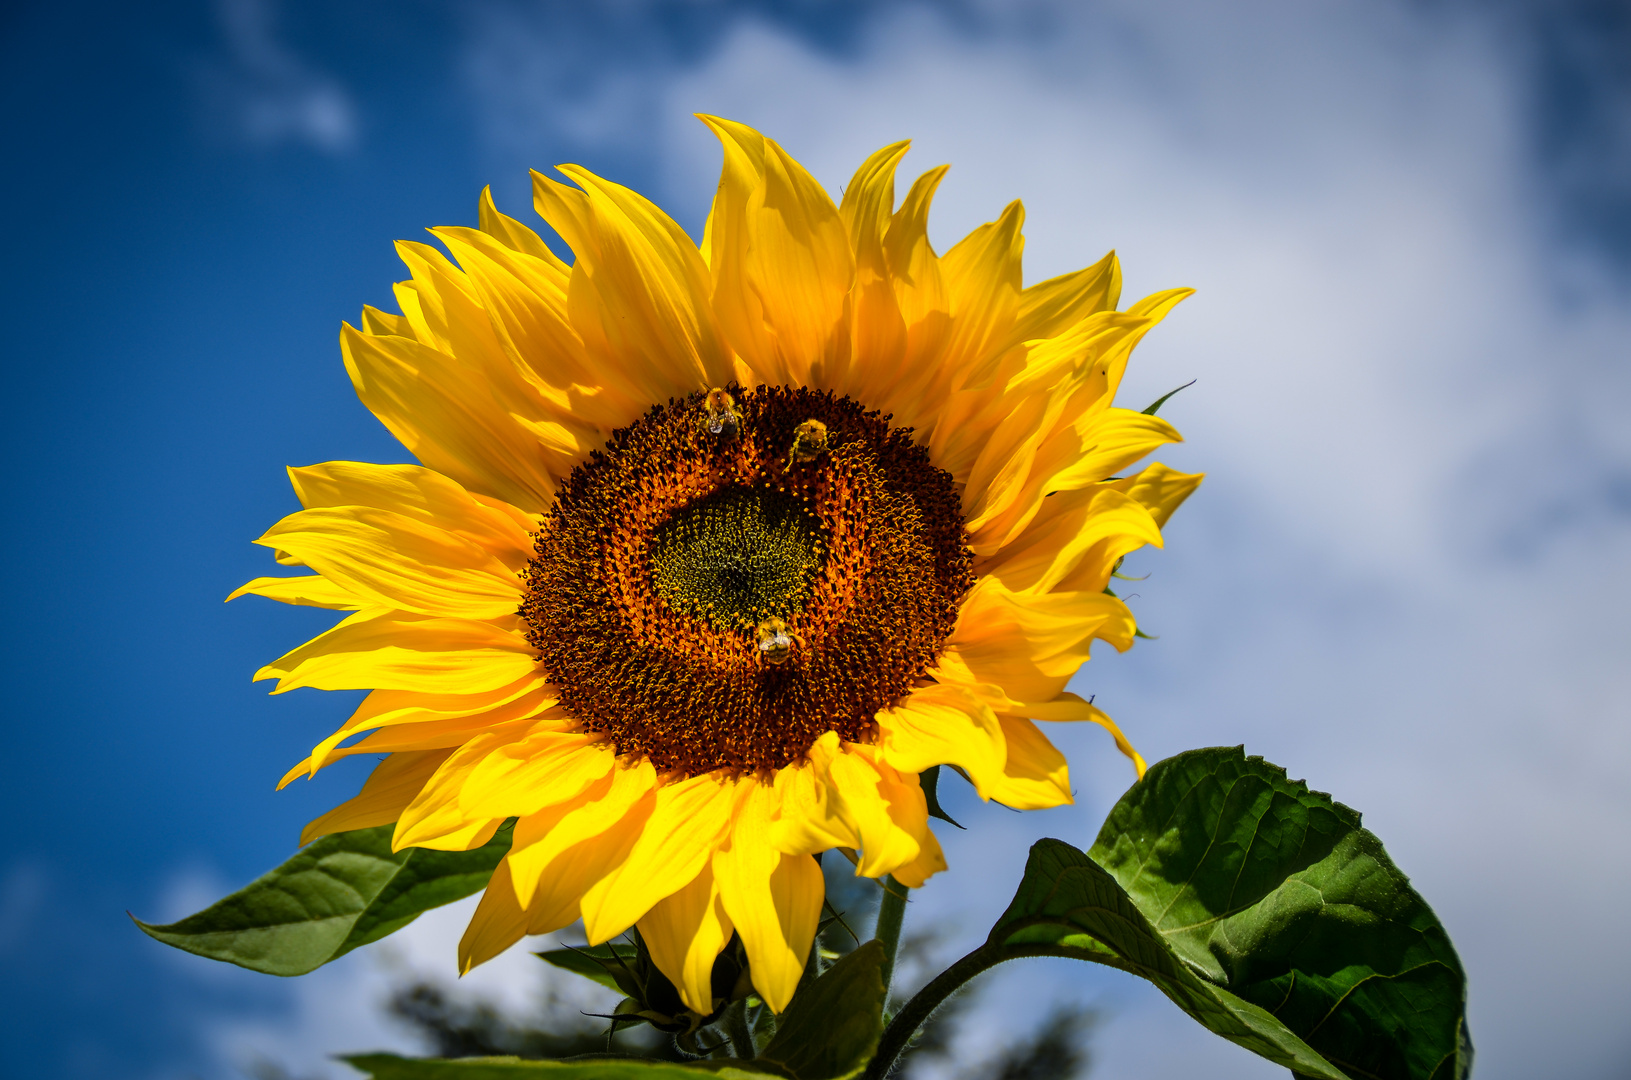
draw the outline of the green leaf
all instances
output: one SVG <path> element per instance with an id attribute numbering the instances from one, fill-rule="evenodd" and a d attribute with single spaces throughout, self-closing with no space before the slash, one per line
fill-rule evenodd
<path id="1" fill-rule="evenodd" d="M 556 1061 L 524 1060 L 512 1057 L 452 1059 L 409 1059 L 390 1054 L 364 1054 L 341 1059 L 375 1080 L 702 1080 L 715 1076 L 728 1080 L 764 1080 L 765 1074 L 740 1061 L 701 1061 L 683 1064 L 627 1058 L 585 1058 Z"/>
<path id="2" fill-rule="evenodd" d="M 159 926 L 134 920 L 143 931 L 159 941 L 193 953 L 270 974 L 288 976 L 304 974 L 360 946 L 378 940 L 412 922 L 421 912 L 458 900 L 483 888 L 510 846 L 511 827 L 508 823 L 485 846 L 462 853 L 413 848 L 391 851 L 392 825 L 334 834 L 315 840 L 274 870 L 204 910 L 172 924 Z"/>
<path id="3" fill-rule="evenodd" d="M 585 977 L 609 989 L 630 996 L 636 996 L 640 989 L 633 985 L 633 977 L 630 973 L 637 956 L 635 947 L 608 944 L 549 950 L 534 954 L 549 964 Z"/>
<path id="4" fill-rule="evenodd" d="M 961 830 L 965 828 L 948 815 L 941 806 L 938 799 L 937 790 L 940 766 L 936 764 L 920 774 L 920 784 L 926 800 L 928 814 L 932 817 L 942 820 Z"/>
<path id="5" fill-rule="evenodd" d="M 755 1062 L 776 1065 L 797 1080 L 839 1080 L 859 1074 L 876 1052 L 883 1029 L 882 1013 L 885 995 L 882 973 L 885 956 L 880 942 L 870 941 L 843 957 L 819 978 L 802 988 L 779 1019 L 776 1034 Z"/>
<path id="6" fill-rule="evenodd" d="M 989 936 L 988 945 L 1000 954 L 1073 956 L 1117 967 L 1149 980 L 1206 1028 L 1302 1075 L 1328 1080 L 1350 1080 L 1266 1011 L 1203 979 L 1178 959 L 1116 880 L 1079 850 L 1059 840 L 1044 839 L 1033 846 L 1025 874 L 1015 898 Z"/>
<path id="7" fill-rule="evenodd" d="M 1191 380 L 1190 382 L 1178 387 L 1159 398 L 1149 406 L 1142 410 L 1142 414 L 1146 415 L 1155 416 L 1163 404 L 1177 393 L 1182 390 L 1194 385 L 1196 380 Z"/>
<path id="8" fill-rule="evenodd" d="M 1159 763 L 1116 804 L 1089 855 L 1120 883 L 1175 956 L 1202 979 L 1268 1011 L 1336 1066 L 1355 1076 L 1397 1080 L 1459 1080 L 1470 1072 L 1472 1052 L 1465 1022 L 1465 975 L 1444 927 L 1353 810 L 1286 777 L 1285 771 L 1235 747 L 1191 751 Z"/>

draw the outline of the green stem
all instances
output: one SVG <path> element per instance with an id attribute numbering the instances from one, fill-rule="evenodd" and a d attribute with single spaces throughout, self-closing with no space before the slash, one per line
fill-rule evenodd
<path id="1" fill-rule="evenodd" d="M 939 1006 L 966 983 L 986 970 L 1008 960 L 1030 957 L 1059 956 L 1092 961 L 1127 970 L 1134 970 L 1118 959 L 1091 954 L 1086 951 L 1042 945 L 1000 947 L 987 943 L 961 958 L 930 981 L 893 1016 L 882 1036 L 877 1050 L 861 1080 L 885 1080 L 912 1038 Z"/>
<path id="2" fill-rule="evenodd" d="M 884 957 L 881 970 L 887 1010 L 887 998 L 897 954 L 907 898 L 908 888 L 897 881 L 892 876 L 886 875 L 880 880 L 883 891 L 877 918 L 874 937 L 883 947 Z"/>
<path id="3" fill-rule="evenodd" d="M 944 970 L 914 995 L 891 1020 L 881 1038 L 878 1049 L 868 1066 L 862 1080 L 883 1080 L 894 1067 L 898 1058 L 914 1034 L 940 1005 L 967 981 L 1007 958 L 989 945 L 982 945 Z"/>

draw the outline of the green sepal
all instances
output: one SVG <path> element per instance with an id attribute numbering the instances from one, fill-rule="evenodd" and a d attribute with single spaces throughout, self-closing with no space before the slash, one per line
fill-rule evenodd
<path id="1" fill-rule="evenodd" d="M 1143 415 L 1155 416 L 1163 404 L 1180 391 L 1193 385 L 1198 380 L 1192 380 L 1163 395 L 1142 411 Z"/>
<path id="2" fill-rule="evenodd" d="M 932 817 L 942 820 L 961 830 L 966 829 L 945 812 L 938 799 L 937 790 L 940 766 L 934 765 L 919 774 L 920 784 L 926 800 L 928 814 Z"/>
<path id="3" fill-rule="evenodd" d="M 1234 747 L 1193 750 L 1159 763 L 1113 807 L 1089 855 L 1127 890 L 1175 955 L 1200 976 L 1271 1012 L 1330 1061 L 1356 1078 L 1460 1080 L 1470 1074 L 1472 1050 L 1465 1019 L 1466 982 L 1461 963 L 1441 923 L 1353 810 L 1287 776 L 1283 769 Z"/>
<path id="4" fill-rule="evenodd" d="M 392 825 L 332 834 L 310 843 L 278 867 L 202 911 L 169 925 L 152 925 L 133 918 L 139 928 L 158 941 L 192 953 L 269 974 L 284 976 L 303 975 L 358 947 L 380 939 L 410 923 L 423 912 L 455 901 L 483 889 L 510 846 L 512 823 L 506 822 L 488 843 L 471 851 L 449 852 L 415 848 L 391 851 Z"/>
<path id="5" fill-rule="evenodd" d="M 637 997 L 644 989 L 635 980 L 633 969 L 637 956 L 636 948 L 606 943 L 598 946 L 572 947 L 544 951 L 534 954 L 549 964 L 585 977 L 607 988 L 631 997 Z"/>
<path id="6" fill-rule="evenodd" d="M 875 1054 L 883 1031 L 883 1011 L 886 989 L 883 982 L 884 949 L 878 941 L 869 941 L 840 959 L 816 980 L 801 989 L 778 1020 L 775 1034 L 752 1064 L 774 1066 L 797 1080 L 841 1080 L 858 1075 Z"/>

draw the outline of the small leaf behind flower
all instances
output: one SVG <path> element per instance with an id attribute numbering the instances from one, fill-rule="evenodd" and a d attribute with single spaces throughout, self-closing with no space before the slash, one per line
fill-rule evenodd
<path id="1" fill-rule="evenodd" d="M 1149 406 L 1142 410 L 1143 415 L 1156 416 L 1159 410 L 1169 399 L 1182 390 L 1194 385 L 1196 379 L 1178 387 L 1159 398 Z"/>
<path id="2" fill-rule="evenodd" d="M 327 835 L 308 845 L 278 867 L 201 912 L 162 927 L 134 920 L 150 937 L 183 950 L 269 974 L 288 976 L 304 974 L 358 947 L 391 934 L 430 909 L 458 900 L 483 888 L 510 846 L 511 829 L 507 823 L 486 845 L 468 852 L 447 852 L 416 848 L 391 851 L 392 825 Z"/>
<path id="3" fill-rule="evenodd" d="M 776 1066 L 797 1080 L 839 1080 L 859 1074 L 875 1054 L 883 1031 L 884 985 L 882 975 L 884 956 L 882 945 L 871 940 L 843 957 L 819 978 L 801 990 L 779 1020 L 775 1036 L 754 1061 Z"/>
<path id="4" fill-rule="evenodd" d="M 937 790 L 940 766 L 936 764 L 920 774 L 920 784 L 926 800 L 928 814 L 932 817 L 942 820 L 961 830 L 965 828 L 948 815 L 939 803 Z"/>

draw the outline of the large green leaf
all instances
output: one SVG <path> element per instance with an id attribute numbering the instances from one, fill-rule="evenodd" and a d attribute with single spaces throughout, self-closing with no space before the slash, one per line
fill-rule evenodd
<path id="1" fill-rule="evenodd" d="M 200 912 L 169 925 L 155 926 L 136 920 L 138 926 L 155 939 L 190 952 L 270 974 L 288 976 L 304 974 L 360 946 L 379 939 L 412 922 L 422 912 L 462 898 L 482 889 L 509 848 L 511 831 L 506 825 L 484 846 L 468 852 L 446 852 L 414 848 L 391 851 L 392 824 L 321 837 L 265 875 Z"/>
<path id="2" fill-rule="evenodd" d="M 713 1077 L 728 1080 L 765 1080 L 765 1073 L 750 1070 L 741 1062 L 701 1061 L 683 1064 L 626 1058 L 590 1058 L 555 1061 L 524 1060 L 512 1057 L 452 1059 L 411 1059 L 389 1054 L 363 1054 L 342 1059 L 374 1080 L 708 1080 Z"/>
<path id="3" fill-rule="evenodd" d="M 1350 1076 L 1398 1080 L 1454 1080 L 1469 1075 L 1472 1055 L 1465 1022 L 1465 975 L 1447 934 L 1432 911 L 1390 860 L 1377 837 L 1360 827 L 1360 815 L 1237 747 L 1190 751 L 1159 763 L 1116 804 L 1088 854 L 1120 884 L 1173 954 L 1202 979 L 1264 1009 Z"/>
<path id="4" fill-rule="evenodd" d="M 999 956 L 1048 955 L 1074 956 L 1118 967 L 1151 981 L 1184 1010 L 1210 1030 L 1300 1074 L 1325 1080 L 1349 1080 L 1269 1013 L 1205 979 L 1183 964 L 1116 880 L 1079 850 L 1061 841 L 1048 839 L 1034 845 L 1018 893 L 989 936 L 988 944 Z"/>
<path id="5" fill-rule="evenodd" d="M 859 1074 L 876 1052 L 883 1029 L 882 1015 L 886 990 L 881 973 L 885 957 L 881 943 L 871 940 L 837 961 L 829 970 L 800 990 L 778 1022 L 776 1033 L 754 1064 L 769 1062 L 798 1080 L 839 1080 Z"/>

